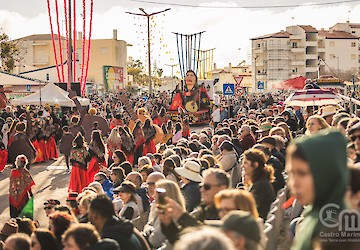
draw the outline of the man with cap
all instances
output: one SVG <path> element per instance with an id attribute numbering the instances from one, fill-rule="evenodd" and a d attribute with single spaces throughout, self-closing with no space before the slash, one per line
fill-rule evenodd
<path id="1" fill-rule="evenodd" d="M 233 211 L 228 214 L 220 221 L 212 221 L 208 224 L 220 227 L 228 238 L 231 239 L 236 250 L 257 250 L 261 239 L 260 230 L 257 221 L 253 218 L 249 212 L 245 211 L 241 211 L 237 210 L 238 211 Z"/>
<path id="2" fill-rule="evenodd" d="M 260 129 L 255 131 L 257 133 L 261 133 L 261 135 L 262 137 L 267 136 L 268 136 L 270 131 L 272 127 L 272 124 L 271 123 L 266 121 L 267 122 L 262 122 L 260 125 Z"/>
<path id="3" fill-rule="evenodd" d="M 351 127 L 348 133 L 348 138 L 354 143 L 356 151 L 356 156 L 357 154 L 356 160 L 355 158 L 354 163 L 356 163 L 360 162 L 360 122 L 357 123 Z"/>
<path id="4" fill-rule="evenodd" d="M 201 197 L 199 184 L 203 179 L 200 174 L 201 167 L 196 161 L 189 160 L 181 167 L 175 168 L 175 172 L 180 176 L 182 183 L 181 190 L 186 202 L 186 210 L 189 212 L 193 211 L 195 207 L 197 207 L 200 203 Z"/>
<path id="5" fill-rule="evenodd" d="M 59 205 L 60 205 L 60 201 L 55 199 L 49 199 L 44 202 L 44 209 L 47 217 L 54 212 L 55 212 L 55 207 Z"/>

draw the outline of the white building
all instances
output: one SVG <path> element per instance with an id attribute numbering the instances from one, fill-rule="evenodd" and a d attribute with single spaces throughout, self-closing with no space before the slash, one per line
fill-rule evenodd
<path id="1" fill-rule="evenodd" d="M 307 25 L 299 25 L 286 27 L 286 31 L 282 31 L 268 35 L 252 38 L 252 54 L 254 78 L 254 82 L 265 82 L 265 89 L 271 89 L 271 85 L 276 82 L 299 76 L 303 76 L 307 78 L 316 78 L 318 74 L 318 63 L 320 66 L 320 74 L 327 72 L 332 72 L 335 76 L 337 72 L 350 71 L 356 74 L 360 71 L 360 54 L 358 41 L 360 34 L 360 24 L 343 23 L 339 23 L 327 30 L 322 29 L 318 30 L 311 26 Z"/>

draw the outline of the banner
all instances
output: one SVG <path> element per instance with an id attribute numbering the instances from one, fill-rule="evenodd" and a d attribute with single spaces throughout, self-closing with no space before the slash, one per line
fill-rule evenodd
<path id="1" fill-rule="evenodd" d="M 124 71 L 123 67 L 109 66 L 103 66 L 104 82 L 105 90 L 108 91 L 113 92 L 117 92 L 119 89 L 124 87 Z"/>

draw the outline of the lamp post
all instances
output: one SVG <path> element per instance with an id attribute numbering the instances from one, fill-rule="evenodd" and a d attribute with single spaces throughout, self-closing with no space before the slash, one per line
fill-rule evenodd
<path id="1" fill-rule="evenodd" d="M 139 10 L 143 12 L 143 14 L 139 13 L 125 12 L 128 14 L 142 16 L 147 18 L 147 27 L 148 45 L 148 66 L 149 84 L 149 91 L 150 95 L 151 95 L 153 91 L 152 87 L 151 74 L 151 52 L 150 47 L 151 49 L 150 36 L 150 17 L 167 11 L 171 9 L 169 8 L 161 11 L 148 14 L 143 8 L 139 8 Z"/>

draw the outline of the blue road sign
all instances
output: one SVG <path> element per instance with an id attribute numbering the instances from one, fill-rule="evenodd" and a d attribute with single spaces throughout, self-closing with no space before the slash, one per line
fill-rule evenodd
<path id="1" fill-rule="evenodd" d="M 231 83 L 226 83 L 228 84 L 223 84 L 223 94 L 226 95 L 234 95 L 235 90 L 233 89 L 235 89 L 235 85 Z"/>
<path id="2" fill-rule="evenodd" d="M 263 90 L 265 87 L 265 83 L 264 82 L 258 81 L 257 86 L 257 87 L 259 90 Z"/>

